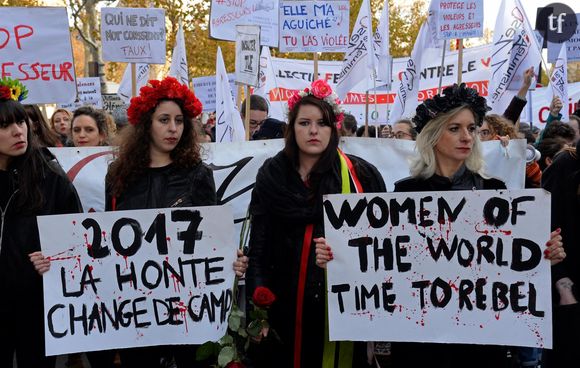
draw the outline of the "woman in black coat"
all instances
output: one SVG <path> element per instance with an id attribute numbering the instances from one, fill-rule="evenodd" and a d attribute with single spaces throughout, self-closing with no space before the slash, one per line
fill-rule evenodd
<path id="1" fill-rule="evenodd" d="M 321 367 L 325 350 L 331 349 L 325 331 L 326 312 L 325 301 L 326 290 L 324 270 L 316 265 L 315 247 L 325 245 L 323 220 L 322 195 L 327 194 L 361 191 L 372 192 L 384 192 L 385 187 L 382 177 L 374 166 L 357 157 L 343 154 L 338 148 L 340 124 L 343 116 L 338 99 L 325 81 L 317 80 L 308 88 L 294 95 L 289 101 L 289 124 L 286 130 L 284 150 L 265 162 L 258 172 L 250 206 L 252 221 L 249 249 L 250 264 L 247 275 L 247 295 L 249 299 L 257 286 L 265 286 L 271 289 L 277 297 L 269 312 L 269 322 L 278 335 L 280 340 L 267 339 L 259 345 L 256 364 L 262 367 Z M 366 359 L 366 345 L 360 343 L 341 365 L 363 367 Z M 337 351 L 352 348 L 352 344 L 342 344 L 332 345 Z M 341 167 L 349 170 L 349 175 L 341 177 Z"/>
<path id="2" fill-rule="evenodd" d="M 0 283 L 0 294 L 2 298 L 0 305 L 0 367 L 13 367 L 14 357 L 19 368 L 43 368 L 54 367 L 55 357 L 46 357 L 44 339 L 43 280 L 39 274 L 48 271 L 49 261 L 42 256 L 36 216 L 75 213 L 81 212 L 81 206 L 76 191 L 52 155 L 38 146 L 25 110 L 19 100 L 26 96 L 26 90 L 20 82 L 5 78 L 0 81 Z"/>
<path id="3" fill-rule="evenodd" d="M 448 87 L 439 95 L 425 101 L 418 107 L 413 121 L 419 134 L 417 138 L 417 154 L 411 162 L 411 177 L 401 180 L 395 184 L 395 192 L 447 191 L 456 190 L 506 189 L 505 184 L 499 180 L 486 177 L 483 173 L 484 164 L 477 129 L 481 126 L 484 115 L 489 109 L 484 98 L 478 95 L 477 91 L 462 84 Z M 477 367 L 486 368 L 508 367 L 508 363 L 505 347 L 486 345 L 415 343 L 394 343 L 392 349 L 393 367 L 426 366 L 441 368 Z M 551 232 L 550 246 L 547 248 L 553 264 L 559 262 L 565 257 L 559 232 Z"/>

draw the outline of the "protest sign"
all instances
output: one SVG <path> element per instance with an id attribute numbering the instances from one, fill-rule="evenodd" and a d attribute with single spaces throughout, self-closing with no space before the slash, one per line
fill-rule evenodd
<path id="1" fill-rule="evenodd" d="M 239 25 L 236 28 L 236 64 L 235 66 L 236 82 L 242 84 L 250 86 L 258 86 L 258 79 L 260 55 L 260 30 L 259 26 Z"/>
<path id="2" fill-rule="evenodd" d="M 282 1 L 279 10 L 279 46 L 280 52 L 345 52 L 348 45 L 349 35 L 349 12 L 350 6 L 349 1 Z"/>
<path id="3" fill-rule="evenodd" d="M 450 39 L 479 37 L 483 37 L 483 0 L 460 0 L 456 1 L 442 0 L 436 0 L 437 26 L 437 39 Z"/>
<path id="4" fill-rule="evenodd" d="M 166 56 L 165 10 L 156 8 L 101 8 L 101 36 L 103 59 L 107 61 L 134 63 L 165 64 Z"/>
<path id="5" fill-rule="evenodd" d="M 103 104 L 103 110 L 107 112 L 112 114 L 113 112 L 114 111 L 120 108 L 128 108 L 128 107 L 123 101 L 119 95 L 115 94 L 102 94 Z"/>
<path id="6" fill-rule="evenodd" d="M 202 103 L 204 112 L 216 112 L 216 77 L 214 74 L 213 76 L 209 76 L 193 78 L 192 79 L 193 88 L 196 96 Z M 228 82 L 230 83 L 230 87 L 232 91 L 234 100 L 238 99 L 237 98 L 237 87 L 235 83 L 235 73 L 228 73 Z"/>
<path id="7" fill-rule="evenodd" d="M 521 117 L 521 121 L 532 121 L 534 125 L 535 125 L 542 129 L 544 128 L 549 114 L 549 106 L 553 96 L 553 92 L 551 87 L 546 87 L 542 88 L 539 88 L 531 93 L 531 98 L 528 104 L 531 104 L 531 109 L 532 116 L 527 116 L 528 106 L 524 109 L 525 116 Z M 564 105 L 563 109 L 567 109 L 568 114 L 572 114 L 576 109 L 580 108 L 578 102 L 580 99 L 580 82 L 568 83 L 568 101 Z"/>
<path id="8" fill-rule="evenodd" d="M 211 2 L 209 28 L 210 28 L 210 37 L 225 40 L 232 41 L 236 41 L 236 25 L 256 25 L 260 26 L 261 32 L 261 44 L 273 47 L 278 47 L 278 0 L 212 0 Z"/>
<path id="9" fill-rule="evenodd" d="M 544 210 L 550 207 L 550 194 L 542 190 L 521 190 L 517 191 L 470 191 L 337 195 L 327 195 L 324 199 L 325 221 L 325 236 L 332 249 L 334 258 L 327 266 L 328 315 L 330 340 L 401 341 L 529 346 L 545 348 L 552 348 L 550 261 L 542 257 L 550 232 L 550 221 Z"/>
<path id="10" fill-rule="evenodd" d="M 20 80 L 26 87 L 28 91 L 28 96 L 25 103 L 30 104 L 57 103 L 68 103 L 76 99 L 75 73 L 66 7 L 50 7 L 22 8 L 0 7 L 0 18 L 2 19 L 0 27 L 0 78 L 8 77 Z"/>
<path id="11" fill-rule="evenodd" d="M 44 276 L 45 334 L 47 355 L 98 350 L 170 344 L 200 344 L 206 341 L 216 341 L 226 333 L 227 319 L 232 306 L 234 274 L 232 265 L 236 258 L 237 244 L 234 237 L 232 211 L 228 206 L 213 207 L 159 209 L 47 216 L 38 217 L 38 224 L 42 251 L 51 261 L 51 268 Z"/>
<path id="12" fill-rule="evenodd" d="M 100 79 L 97 77 L 88 77 L 86 78 L 77 78 L 76 82 L 77 86 L 77 100 L 74 99 L 67 104 L 59 104 L 59 107 L 70 111 L 74 111 L 81 106 L 89 105 L 99 109 L 103 109 L 103 101 L 101 91 Z"/>

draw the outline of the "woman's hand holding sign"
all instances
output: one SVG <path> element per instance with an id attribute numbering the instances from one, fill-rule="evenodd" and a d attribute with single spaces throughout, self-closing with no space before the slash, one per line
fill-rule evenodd
<path id="1" fill-rule="evenodd" d="M 326 243 L 326 239 L 323 237 L 313 239 L 316 244 L 315 255 L 316 253 L 316 265 L 326 270 L 326 265 L 329 261 L 333 260 L 333 254 L 330 246 Z"/>

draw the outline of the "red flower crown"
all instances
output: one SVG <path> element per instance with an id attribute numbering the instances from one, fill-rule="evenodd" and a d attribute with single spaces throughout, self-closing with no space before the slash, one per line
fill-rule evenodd
<path id="1" fill-rule="evenodd" d="M 312 83 L 310 88 L 306 88 L 301 91 L 294 92 L 293 96 L 288 99 L 288 107 L 291 111 L 301 99 L 307 95 L 311 95 L 328 103 L 332 107 L 335 117 L 338 129 L 341 129 L 344 118 L 344 111 L 341 105 L 342 103 L 335 92 L 333 92 L 329 84 L 323 80 L 314 80 Z"/>
<path id="2" fill-rule="evenodd" d="M 130 105 L 127 111 L 128 119 L 129 123 L 133 125 L 139 125 L 140 117 L 156 107 L 160 100 L 166 99 L 171 100 L 181 100 L 184 112 L 192 118 L 198 116 L 202 111 L 202 104 L 193 93 L 186 85 L 182 84 L 172 77 L 167 77 L 162 80 L 150 80 L 147 85 L 141 87 L 139 96 L 133 97 L 130 102 Z"/>

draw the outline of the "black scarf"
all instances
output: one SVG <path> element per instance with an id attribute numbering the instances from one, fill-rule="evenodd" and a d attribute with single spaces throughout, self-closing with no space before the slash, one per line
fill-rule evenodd
<path id="1" fill-rule="evenodd" d="M 317 188 L 308 188 L 302 181 L 297 170 L 282 151 L 265 163 L 257 174 L 255 192 L 263 209 L 268 213 L 286 220 L 302 223 L 312 223 L 321 222 L 323 218 L 322 196 L 326 194 L 341 193 L 340 165 L 338 154 L 330 169 L 323 175 Z"/>

